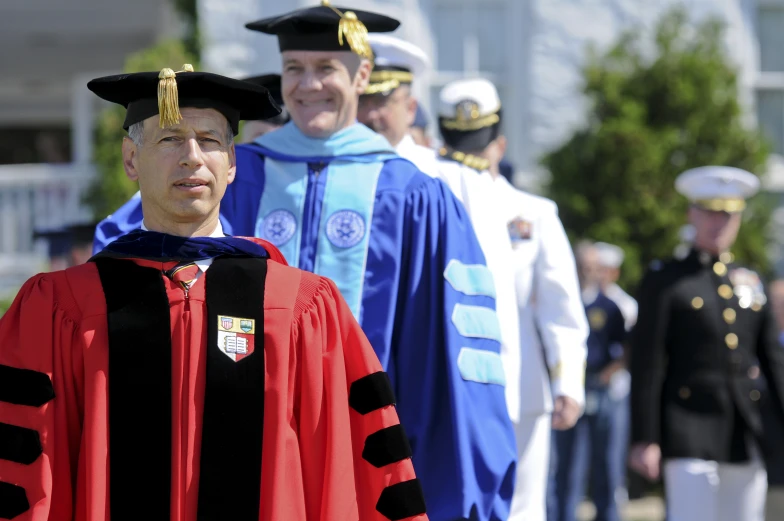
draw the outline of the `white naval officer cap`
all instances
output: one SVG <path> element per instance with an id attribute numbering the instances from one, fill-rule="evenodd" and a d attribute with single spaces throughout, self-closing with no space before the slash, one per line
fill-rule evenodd
<path id="1" fill-rule="evenodd" d="M 488 126 L 498 122 L 497 114 L 501 108 L 501 102 L 496 88 L 493 83 L 483 78 L 457 80 L 447 84 L 440 92 L 439 107 L 439 116 L 445 120 L 445 126 L 457 130 L 474 130 Z"/>
<path id="2" fill-rule="evenodd" d="M 446 145 L 457 150 L 482 150 L 498 137 L 500 131 L 501 113 L 501 101 L 497 90 L 493 83 L 483 78 L 472 78 L 453 81 L 448 84 L 440 91 L 438 117 L 440 131 Z"/>
<path id="3" fill-rule="evenodd" d="M 367 38 L 375 56 L 374 68 L 370 76 L 369 84 L 364 93 L 368 95 L 377 94 L 388 94 L 401 85 L 411 84 L 414 78 L 424 72 L 429 64 L 429 59 L 423 50 L 414 44 L 386 34 L 370 33 Z"/>
<path id="4" fill-rule="evenodd" d="M 717 166 L 705 166 L 688 170 L 677 177 L 675 184 L 676 190 L 687 198 L 695 205 L 706 210 L 733 213 L 741 212 L 746 206 L 745 200 L 755 195 L 759 191 L 760 182 L 757 176 L 747 171 L 735 167 Z"/>
<path id="5" fill-rule="evenodd" d="M 603 242 L 597 242 L 593 245 L 597 252 L 599 264 L 604 267 L 611 268 L 620 268 L 623 263 L 625 255 L 624 250 L 618 246 Z"/>

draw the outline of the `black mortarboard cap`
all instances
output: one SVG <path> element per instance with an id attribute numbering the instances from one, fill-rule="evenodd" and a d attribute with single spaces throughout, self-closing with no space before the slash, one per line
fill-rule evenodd
<path id="1" fill-rule="evenodd" d="M 92 245 L 97 224 L 98 223 L 93 222 L 89 223 L 81 223 L 68 225 L 55 228 L 41 229 L 36 229 L 33 235 L 33 239 L 43 239 L 47 241 L 49 257 L 57 257 L 65 255 L 69 252 L 71 248 Z"/>
<path id="2" fill-rule="evenodd" d="M 281 75 L 279 74 L 269 73 L 271 74 L 267 74 L 254 76 L 243 78 L 243 81 L 249 82 L 263 87 L 267 90 L 272 98 L 279 106 L 283 105 L 281 86 Z"/>
<path id="3" fill-rule="evenodd" d="M 286 123 L 290 120 L 290 116 L 284 105 L 282 97 L 281 82 L 281 75 L 272 73 L 263 75 L 255 76 L 244 78 L 245 81 L 259 85 L 265 88 L 269 91 L 271 97 L 281 108 L 280 114 L 264 120 L 273 124 L 282 125 Z"/>
<path id="4" fill-rule="evenodd" d="M 294 50 L 315 51 L 350 51 L 372 60 L 373 54 L 367 39 L 368 32 L 392 32 L 401 24 L 398 20 L 381 14 L 333 6 L 327 0 L 322 0 L 322 5 L 296 10 L 279 16 L 267 18 L 246 24 L 248 29 L 278 36 L 280 51 Z"/>
<path id="5" fill-rule="evenodd" d="M 132 125 L 159 114 L 162 127 L 174 125 L 181 120 L 179 107 L 212 108 L 225 115 L 236 135 L 240 119 L 255 120 L 270 118 L 280 113 L 280 109 L 265 88 L 255 84 L 206 72 L 193 72 L 192 66 L 184 65 L 182 71 L 175 72 L 170 69 L 164 69 L 160 72 L 145 72 L 107 76 L 92 80 L 86 86 L 102 99 L 125 106 L 128 111 L 122 128 L 127 129 Z"/>
<path id="6" fill-rule="evenodd" d="M 33 240 L 43 239 L 47 241 L 48 251 L 49 258 L 61 257 L 67 255 L 71 248 L 72 240 L 72 236 L 69 230 L 65 226 L 60 228 L 38 229 L 33 232 Z"/>

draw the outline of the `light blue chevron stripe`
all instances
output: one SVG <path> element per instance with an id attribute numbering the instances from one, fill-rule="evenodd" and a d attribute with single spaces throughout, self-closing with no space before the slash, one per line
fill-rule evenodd
<path id="1" fill-rule="evenodd" d="M 465 337 L 474 338 L 484 338 L 494 340 L 501 342 L 500 324 L 495 310 L 486 307 L 461 304 L 456 304 L 453 311 L 452 317 L 452 321 L 460 334 Z"/>
<path id="2" fill-rule="evenodd" d="M 506 381 L 504 369 L 501 357 L 498 353 L 465 347 L 462 347 L 459 353 L 457 361 L 458 368 L 463 379 L 481 383 L 494 384 L 505 386 Z"/>
<path id="3" fill-rule="evenodd" d="M 468 265 L 454 259 L 449 261 L 444 273 L 445 278 L 455 290 L 469 296 L 485 296 L 495 298 L 496 293 L 493 276 L 489 269 L 485 265 L 476 264 Z"/>

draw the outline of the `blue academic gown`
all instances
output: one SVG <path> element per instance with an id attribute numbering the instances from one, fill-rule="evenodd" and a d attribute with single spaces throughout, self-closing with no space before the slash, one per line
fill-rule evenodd
<path id="1" fill-rule="evenodd" d="M 500 358 L 500 329 L 495 312 L 495 288 L 467 214 L 445 184 L 420 172 L 413 164 L 397 156 L 385 139 L 358 123 L 324 140 L 308 138 L 292 122 L 250 144 L 237 146 L 237 175 L 221 203 L 222 220 L 235 235 L 262 237 L 280 248 L 289 264 L 330 278 L 337 284 L 393 382 L 399 414 L 409 436 L 415 467 L 424 489 L 430 519 L 435 521 L 472 520 L 507 520 L 511 500 L 516 454 L 514 436 L 504 399 L 505 378 Z M 96 251 L 115 238 L 110 235 L 136 228 L 141 222 L 140 202 L 132 200 L 97 228 Z"/>

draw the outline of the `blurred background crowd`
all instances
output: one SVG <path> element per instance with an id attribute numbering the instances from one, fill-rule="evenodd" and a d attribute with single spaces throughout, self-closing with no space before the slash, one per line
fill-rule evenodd
<path id="1" fill-rule="evenodd" d="M 422 110 L 416 122 L 422 141 L 437 149 L 441 141 L 434 120 L 441 86 L 463 77 L 486 77 L 497 86 L 504 109 L 503 130 L 508 143 L 501 171 L 515 186 L 553 199 L 575 250 L 583 291 L 598 287 L 607 295 L 617 294 L 625 331 L 632 326 L 637 312 L 632 298 L 649 263 L 688 251 L 691 234 L 685 223 L 687 201 L 675 192 L 674 178 L 688 168 L 714 164 L 739 167 L 761 176 L 762 192 L 750 202 L 733 254 L 767 278 L 770 301 L 784 342 L 784 55 L 784 0 L 352 0 L 352 7 L 389 14 L 403 22 L 395 35 L 420 46 L 431 58 L 431 67 L 415 80 L 412 91 Z M 88 260 L 94 222 L 110 214 L 138 190 L 123 174 L 119 145 L 124 109 L 102 103 L 85 88 L 86 80 L 103 74 L 155 70 L 172 64 L 191 63 L 198 69 L 239 77 L 280 71 L 276 42 L 252 31 L 239 30 L 246 22 L 312 4 L 307 0 L 67 0 L 3 0 L 0 4 L 0 48 L 12 51 L 0 54 L 0 272 L 0 315 L 27 276 Z M 629 472 L 621 496 L 627 520 L 662 519 L 662 507 L 654 500 L 633 501 L 644 495 L 656 495 L 656 486 L 645 485 Z M 619 405 L 610 412 L 623 440 L 629 375 L 620 366 L 612 378 Z M 626 474 L 624 443 L 610 449 L 619 473 Z M 590 520 L 590 506 L 582 506 L 580 516 Z"/>

